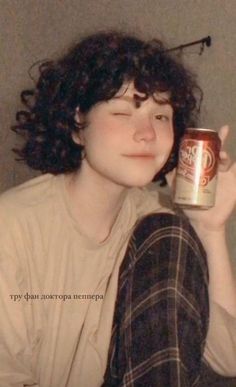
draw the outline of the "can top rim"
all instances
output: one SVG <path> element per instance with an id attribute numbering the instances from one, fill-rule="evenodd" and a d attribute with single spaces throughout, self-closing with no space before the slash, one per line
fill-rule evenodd
<path id="1" fill-rule="evenodd" d="M 203 128 L 186 128 L 186 131 L 197 131 L 212 132 L 217 133 L 217 131 L 213 129 Z"/>

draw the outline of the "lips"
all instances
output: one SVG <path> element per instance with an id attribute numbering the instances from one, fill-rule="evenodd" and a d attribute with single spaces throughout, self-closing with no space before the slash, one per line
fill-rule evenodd
<path id="1" fill-rule="evenodd" d="M 155 155 L 150 153 L 138 153 L 136 154 L 124 154 L 123 156 L 131 158 L 155 158 Z"/>

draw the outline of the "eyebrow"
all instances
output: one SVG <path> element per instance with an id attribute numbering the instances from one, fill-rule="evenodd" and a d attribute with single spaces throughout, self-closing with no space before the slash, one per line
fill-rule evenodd
<path id="1" fill-rule="evenodd" d="M 135 93 L 133 97 L 129 96 L 122 95 L 120 96 L 115 96 L 111 99 L 114 100 L 119 100 L 128 102 L 135 106 L 137 108 L 141 106 L 142 102 L 144 102 L 147 98 L 146 96 L 144 97 L 141 96 Z M 153 96 L 153 101 L 158 105 L 164 105 L 171 106 L 170 100 L 168 98 L 164 99 L 158 99 Z"/>
<path id="2" fill-rule="evenodd" d="M 135 106 L 135 108 L 139 108 L 141 106 L 141 102 L 140 100 L 135 98 L 136 97 L 127 96 L 121 95 L 123 96 L 116 96 L 111 99 L 114 100 L 119 101 L 123 101 L 127 102 L 133 106 Z"/>
<path id="3" fill-rule="evenodd" d="M 122 96 L 118 97 L 120 96 L 116 96 L 111 99 L 113 100 L 122 100 L 132 103 L 136 100 L 132 97 L 126 96 Z"/>

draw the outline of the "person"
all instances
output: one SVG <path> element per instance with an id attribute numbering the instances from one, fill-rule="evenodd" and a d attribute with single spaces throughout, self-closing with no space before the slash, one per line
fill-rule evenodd
<path id="1" fill-rule="evenodd" d="M 236 292 L 235 280 L 225 239 L 225 225 L 235 205 L 236 167 L 225 152 L 221 150 L 216 206 L 206 211 L 186 211 L 185 216 L 162 204 L 156 181 L 173 181 L 179 143 L 186 127 L 196 125 L 202 94 L 193 75 L 167 51 L 163 43 L 157 40 L 147 41 L 119 32 L 112 31 L 93 34 L 83 39 L 58 60 L 43 63 L 40 67 L 40 77 L 34 89 L 21 92 L 26 108 L 18 112 L 14 130 L 24 136 L 25 141 L 22 149 L 15 150 L 19 158 L 43 174 L 2 194 L 0 199 L 1 221 L 0 280 L 2 316 L 0 326 L 0 386 L 80 387 L 117 386 L 193 386 L 199 383 L 203 362 L 223 376 L 236 376 Z M 219 132 L 222 142 L 226 139 L 229 130 L 226 125 Z"/>

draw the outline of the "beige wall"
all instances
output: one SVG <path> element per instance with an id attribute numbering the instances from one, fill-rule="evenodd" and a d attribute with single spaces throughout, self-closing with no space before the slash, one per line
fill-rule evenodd
<path id="1" fill-rule="evenodd" d="M 235 39 L 236 35 L 236 0 L 230 0 L 0 0 L 1 57 L 0 66 L 0 93 L 1 97 L 0 114 L 0 191 L 23 181 L 34 174 L 25 167 L 14 162 L 14 158 L 9 149 L 20 143 L 14 134 L 9 131 L 10 124 L 14 123 L 14 116 L 16 109 L 20 107 L 18 95 L 21 89 L 32 85 L 27 74 L 28 69 L 35 61 L 55 56 L 63 50 L 80 36 L 98 29 L 111 28 L 119 28 L 130 32 L 134 31 L 147 37 L 159 37 L 166 40 L 170 46 L 174 46 L 201 38 L 208 35 L 212 35 L 213 45 L 200 56 L 198 55 L 199 47 L 193 47 L 184 52 L 184 60 L 192 66 L 198 74 L 200 83 L 204 91 L 205 99 L 202 124 L 207 127 L 211 126 L 216 128 L 225 123 L 231 124 L 232 129 L 228 148 L 235 157 L 236 131 L 236 79 L 235 75 L 236 49 Z M 236 235 L 236 220 L 233 216 L 229 231 L 229 235 L 233 256 L 236 256 L 236 245 L 234 240 Z"/>

